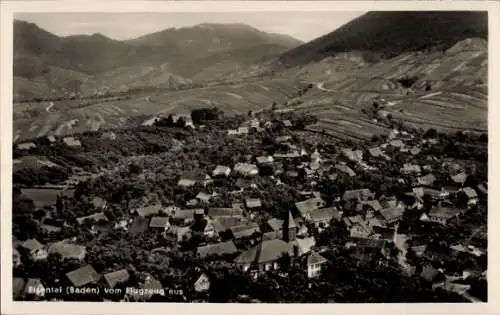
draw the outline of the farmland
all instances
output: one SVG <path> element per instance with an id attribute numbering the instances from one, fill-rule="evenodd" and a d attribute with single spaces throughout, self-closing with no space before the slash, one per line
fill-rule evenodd
<path id="1" fill-rule="evenodd" d="M 63 135 L 87 131 L 111 128 L 124 128 L 147 120 L 156 115 L 181 114 L 188 114 L 192 109 L 204 107 L 218 107 L 228 114 L 238 114 L 271 106 L 273 102 L 282 103 L 288 99 L 292 98 L 301 84 L 297 81 L 275 79 L 252 83 L 191 89 L 178 91 L 160 91 L 152 93 L 143 93 L 124 98 L 94 100 L 88 106 L 80 106 L 86 101 L 76 100 L 54 101 L 54 105 L 49 112 L 45 109 L 49 106 L 49 102 L 14 104 L 14 132 L 14 137 L 19 141 L 26 139 L 51 135 Z"/>

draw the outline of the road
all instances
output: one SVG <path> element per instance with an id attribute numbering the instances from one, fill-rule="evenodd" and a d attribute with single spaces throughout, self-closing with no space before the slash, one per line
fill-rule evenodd
<path id="1" fill-rule="evenodd" d="M 50 112 L 50 110 L 54 105 L 54 103 L 52 102 L 50 102 L 49 106 L 46 107 L 46 112 Z"/>

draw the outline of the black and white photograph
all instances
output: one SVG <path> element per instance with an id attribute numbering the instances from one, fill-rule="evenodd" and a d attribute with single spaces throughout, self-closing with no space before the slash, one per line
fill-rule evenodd
<path id="1" fill-rule="evenodd" d="M 455 10 L 377 10 L 375 6 L 340 7 L 332 4 L 330 10 L 193 11 L 107 12 L 72 11 L 14 12 L 12 20 L 12 103 L 1 103 L 11 111 L 12 137 L 8 138 L 9 162 L 2 157 L 2 173 L 7 166 L 12 185 L 2 182 L 2 218 L 9 218 L 8 230 L 2 222 L 2 238 L 9 234 L 9 269 L 11 300 L 18 302 L 45 302 L 200 303 L 362 304 L 367 303 L 488 303 L 488 252 L 488 201 L 488 129 L 490 18 L 489 8 Z"/>

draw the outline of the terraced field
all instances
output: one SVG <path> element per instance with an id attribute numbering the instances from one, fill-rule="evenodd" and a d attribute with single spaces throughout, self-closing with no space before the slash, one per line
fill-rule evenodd
<path id="1" fill-rule="evenodd" d="M 320 119 L 318 123 L 310 128 L 315 131 L 328 133 L 337 138 L 367 139 L 375 134 L 387 133 L 388 129 L 361 112 L 363 108 L 370 108 L 375 99 L 382 105 L 387 114 L 391 114 L 394 120 L 419 128 L 434 128 L 443 131 L 471 130 L 481 132 L 487 132 L 487 70 L 488 58 L 485 41 L 477 39 L 470 39 L 458 43 L 447 51 L 427 54 L 419 53 L 407 53 L 388 60 L 383 60 L 371 65 L 365 65 L 342 76 L 336 73 L 332 74 L 331 79 L 319 82 L 309 78 L 309 82 L 314 82 L 315 87 L 300 99 L 301 103 L 294 106 L 298 111 L 316 115 Z M 416 81 L 410 89 L 402 85 L 398 80 L 406 77 L 416 77 Z M 426 91 L 426 82 L 431 82 L 431 91 Z M 303 68 L 300 72 L 307 72 Z"/>
<path id="2" fill-rule="evenodd" d="M 127 127 L 132 124 L 136 124 L 139 117 L 145 121 L 157 115 L 180 114 L 188 114 L 194 108 L 217 106 L 229 114 L 246 114 L 250 110 L 255 110 L 272 106 L 273 101 L 281 103 L 294 96 L 301 84 L 297 81 L 276 79 L 259 82 L 227 86 L 222 86 L 175 91 L 159 92 L 132 96 L 128 99 L 115 100 L 109 99 L 104 102 L 97 102 L 87 106 L 78 107 L 82 100 L 55 102 L 48 112 L 49 102 L 14 104 L 14 136 L 18 142 L 26 139 L 51 135 L 63 135 L 93 130 Z"/>

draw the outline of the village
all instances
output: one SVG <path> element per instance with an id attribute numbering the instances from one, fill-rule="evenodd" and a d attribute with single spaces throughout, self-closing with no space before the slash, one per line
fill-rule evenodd
<path id="1" fill-rule="evenodd" d="M 270 290 L 283 291 L 287 285 L 319 297 L 320 301 L 351 302 L 349 294 L 324 293 L 329 285 L 340 288 L 353 279 L 341 279 L 344 272 L 340 259 L 345 259 L 346 268 L 365 270 L 390 270 L 428 295 L 450 295 L 449 299 L 470 302 L 481 302 L 487 270 L 487 162 L 463 157 L 444 145 L 443 141 L 458 143 L 434 131 L 421 132 L 393 128 L 389 135 L 375 137 L 367 143 L 339 142 L 323 134 L 310 132 L 299 126 L 302 118 L 289 111 L 275 109 L 254 113 L 224 123 L 220 117 L 200 124 L 188 115 L 170 117 L 142 127 L 178 134 L 163 152 L 125 157 L 97 175 L 87 171 L 78 171 L 82 181 L 71 179 L 59 184 L 66 187 L 43 205 L 35 205 L 13 224 L 21 233 L 14 232 L 14 293 L 17 300 L 79 300 L 65 288 L 96 289 L 85 293 L 85 299 L 112 301 L 155 301 L 211 302 L 220 300 L 238 302 L 266 301 L 256 293 L 262 281 Z M 57 142 L 78 151 L 86 139 L 77 136 L 18 144 L 17 151 L 40 150 Z M 30 187 L 23 185 L 14 197 L 13 211 L 21 213 L 28 203 Z M 101 141 L 119 141 L 120 133 L 106 132 L 95 136 Z M 380 302 L 398 298 L 390 291 Z M 285 284 L 299 276 L 301 285 Z M 277 300 L 286 302 L 289 298 L 282 294 Z M 62 287 L 63 294 L 51 288 Z M 471 141 L 460 139 L 467 146 Z"/>

